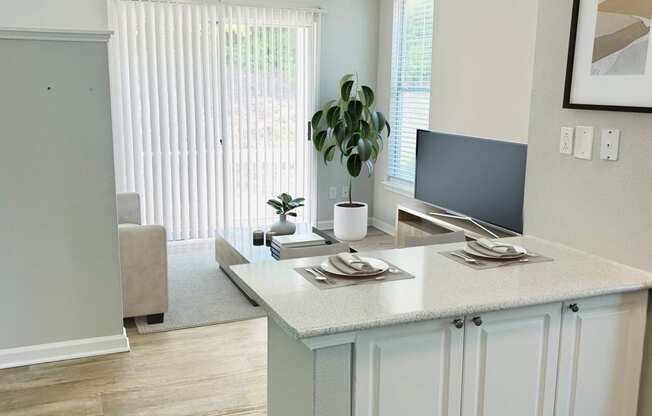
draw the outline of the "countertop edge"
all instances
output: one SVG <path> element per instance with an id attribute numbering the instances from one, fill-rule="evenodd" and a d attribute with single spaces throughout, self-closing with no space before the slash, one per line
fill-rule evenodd
<path id="1" fill-rule="evenodd" d="M 633 292 L 650 289 L 652 285 L 641 283 L 622 287 L 600 289 L 577 292 L 537 299 L 520 299 L 509 302 L 495 303 L 490 302 L 485 304 L 472 306 L 462 305 L 458 308 L 454 308 L 432 311 L 415 312 L 377 320 L 338 325 L 334 327 L 294 328 L 266 303 L 260 302 L 271 317 L 292 338 L 301 340 L 311 338 L 364 330 L 374 329 L 383 327 L 420 322 L 437 319 L 453 318 L 471 314 L 485 313 L 558 302 L 562 302 L 574 299 L 583 299 L 591 297 Z"/>

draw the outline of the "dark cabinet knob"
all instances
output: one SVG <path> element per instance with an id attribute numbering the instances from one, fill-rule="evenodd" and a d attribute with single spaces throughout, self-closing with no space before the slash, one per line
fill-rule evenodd
<path id="1" fill-rule="evenodd" d="M 577 304 L 573 303 L 574 304 L 570 304 L 569 307 L 570 310 L 575 313 L 579 312 L 579 306 Z"/>
<path id="2" fill-rule="evenodd" d="M 454 326 L 458 329 L 460 329 L 464 327 L 464 323 L 463 319 L 455 319 L 453 322 Z"/>
<path id="3" fill-rule="evenodd" d="M 477 326 L 481 326 L 483 322 L 480 316 L 472 318 L 472 322 Z"/>

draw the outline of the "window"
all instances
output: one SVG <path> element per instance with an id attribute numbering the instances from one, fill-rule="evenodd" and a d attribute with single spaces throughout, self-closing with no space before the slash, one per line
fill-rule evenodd
<path id="1" fill-rule="evenodd" d="M 428 129 L 429 125 L 432 51 L 433 17 L 434 5 L 432 0 L 395 0 L 394 8 L 390 116 L 393 129 L 389 145 L 388 177 L 390 181 L 396 181 L 400 183 L 414 183 L 415 173 L 416 129 Z"/>

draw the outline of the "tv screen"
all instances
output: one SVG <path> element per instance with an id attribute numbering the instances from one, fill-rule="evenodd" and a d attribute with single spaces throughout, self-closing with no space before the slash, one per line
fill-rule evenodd
<path id="1" fill-rule="evenodd" d="M 477 138 L 419 130 L 417 134 L 415 197 L 432 205 L 519 233 L 523 231 L 523 207 L 527 146 L 524 144 Z"/>

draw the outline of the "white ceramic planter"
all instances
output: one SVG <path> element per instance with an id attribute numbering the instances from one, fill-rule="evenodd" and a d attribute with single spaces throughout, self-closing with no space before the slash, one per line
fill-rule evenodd
<path id="1" fill-rule="evenodd" d="M 334 234 L 337 239 L 347 241 L 354 241 L 363 239 L 367 235 L 368 212 L 368 207 L 366 203 L 357 202 L 353 202 L 354 207 L 348 207 L 348 202 L 342 202 L 334 205 Z"/>
<path id="2" fill-rule="evenodd" d="M 287 220 L 287 215 L 279 214 L 279 220 L 270 227 L 270 231 L 276 232 L 276 235 L 287 235 L 294 234 L 296 230 L 296 225 L 293 223 Z"/>

